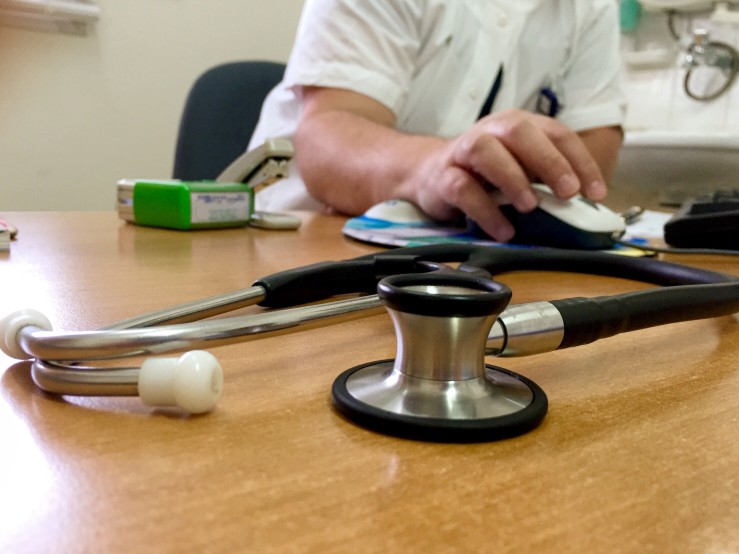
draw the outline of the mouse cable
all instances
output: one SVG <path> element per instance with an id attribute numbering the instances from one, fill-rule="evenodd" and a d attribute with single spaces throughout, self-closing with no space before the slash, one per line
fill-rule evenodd
<path id="1" fill-rule="evenodd" d="M 615 244 L 640 250 L 645 252 L 649 252 L 669 254 L 707 255 L 735 256 L 739 256 L 739 250 L 702 248 L 680 248 L 656 247 L 649 245 L 645 245 L 619 239 L 615 237 L 613 239 Z"/>

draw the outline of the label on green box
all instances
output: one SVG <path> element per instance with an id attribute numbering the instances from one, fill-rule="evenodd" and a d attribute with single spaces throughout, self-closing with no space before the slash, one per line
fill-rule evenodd
<path id="1" fill-rule="evenodd" d="M 245 192 L 194 192 L 190 194 L 191 208 L 190 220 L 192 224 L 223 222 L 248 221 L 251 202 L 250 195 Z"/>

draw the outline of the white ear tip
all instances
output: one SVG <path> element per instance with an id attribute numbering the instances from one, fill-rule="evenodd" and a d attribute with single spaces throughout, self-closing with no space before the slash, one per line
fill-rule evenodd
<path id="1" fill-rule="evenodd" d="M 205 351 L 192 351 L 183 355 L 180 359 L 181 367 L 178 377 L 175 381 L 175 396 L 178 406 L 191 413 L 202 413 L 212 410 L 220 397 L 223 387 L 223 372 L 218 360 L 212 355 Z"/>
<path id="2" fill-rule="evenodd" d="M 149 405 L 162 407 L 177 406 L 188 412 L 196 414 L 212 410 L 221 394 L 223 386 L 223 374 L 221 366 L 214 356 L 204 351 L 192 351 L 184 354 L 179 358 L 157 358 L 146 360 L 142 365 L 139 376 L 139 394 L 143 402 Z"/>
<path id="3" fill-rule="evenodd" d="M 33 358 L 22 349 L 18 341 L 18 334 L 21 329 L 27 326 L 32 326 L 47 331 L 52 330 L 52 326 L 49 320 L 41 313 L 32 309 L 24 309 L 11 313 L 0 320 L 0 349 L 7 355 L 16 359 L 23 360 Z"/>

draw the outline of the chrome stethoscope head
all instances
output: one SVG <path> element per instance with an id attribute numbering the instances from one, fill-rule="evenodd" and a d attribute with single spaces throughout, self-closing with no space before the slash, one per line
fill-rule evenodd
<path id="1" fill-rule="evenodd" d="M 545 393 L 533 382 L 519 375 L 485 363 L 486 346 L 491 328 L 512 297 L 507 286 L 484 277 L 458 272 L 397 275 L 380 280 L 378 293 L 393 321 L 397 339 L 396 359 L 368 363 L 347 370 L 335 380 L 332 391 L 336 407 L 351 420 L 384 433 L 428 440 L 461 442 L 466 441 L 494 440 L 521 434 L 537 426 L 546 414 L 548 402 Z"/>

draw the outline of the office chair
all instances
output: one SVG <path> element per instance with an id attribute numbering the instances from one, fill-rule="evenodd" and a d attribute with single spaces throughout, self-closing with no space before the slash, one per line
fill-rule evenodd
<path id="1" fill-rule="evenodd" d="M 281 63 L 261 61 L 243 61 L 223 64 L 209 69 L 196 80 L 189 92 L 181 118 L 176 147 L 173 174 L 174 179 L 191 180 L 214 180 L 231 162 L 245 151 L 258 120 L 262 104 L 267 94 L 283 77 L 285 66 Z"/>

